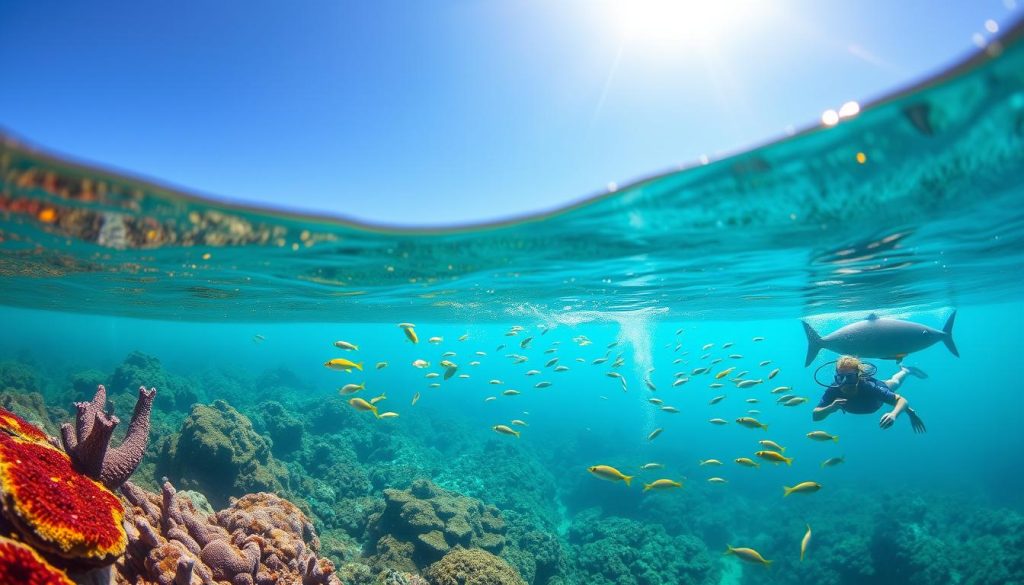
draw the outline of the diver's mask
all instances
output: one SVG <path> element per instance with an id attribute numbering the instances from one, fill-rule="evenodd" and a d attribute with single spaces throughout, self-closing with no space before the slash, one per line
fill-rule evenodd
<path id="1" fill-rule="evenodd" d="M 852 372 L 847 372 L 843 373 L 839 372 L 835 372 L 834 381 L 837 386 L 855 385 L 858 381 L 860 376 L 860 371 L 856 371 Z"/>

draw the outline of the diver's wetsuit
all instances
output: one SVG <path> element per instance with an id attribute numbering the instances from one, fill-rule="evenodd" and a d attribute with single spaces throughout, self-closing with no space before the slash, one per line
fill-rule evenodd
<path id="1" fill-rule="evenodd" d="M 854 414 L 871 414 L 880 409 L 883 404 L 895 405 L 897 401 L 896 394 L 883 382 L 871 377 L 863 377 L 858 381 L 857 390 L 852 393 L 845 393 L 836 385 L 832 385 L 827 388 L 818 406 L 823 407 L 828 406 L 837 399 L 846 399 L 846 404 L 841 408 L 846 412 Z"/>

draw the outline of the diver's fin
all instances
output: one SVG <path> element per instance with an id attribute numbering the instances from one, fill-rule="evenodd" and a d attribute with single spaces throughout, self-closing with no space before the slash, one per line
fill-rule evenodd
<path id="1" fill-rule="evenodd" d="M 876 313 L 872 312 L 864 319 L 869 320 L 877 320 L 879 317 Z"/>
<path id="2" fill-rule="evenodd" d="M 948 319 L 943 329 L 944 336 L 943 341 L 948 349 L 954 356 L 959 357 L 959 353 L 955 345 L 952 334 L 952 331 L 956 314 L 956 310 L 954 310 Z"/>
<path id="3" fill-rule="evenodd" d="M 929 375 L 918 367 L 904 365 L 903 367 L 906 369 L 908 374 L 921 379 L 927 379 Z"/>
<path id="4" fill-rule="evenodd" d="M 803 325 L 807 338 L 808 346 L 805 363 L 805 367 L 809 366 L 822 348 L 821 342 L 821 338 L 817 332 L 805 321 L 801 321 Z"/>

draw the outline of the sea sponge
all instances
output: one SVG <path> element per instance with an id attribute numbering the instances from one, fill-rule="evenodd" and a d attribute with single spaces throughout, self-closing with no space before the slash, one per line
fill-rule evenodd
<path id="1" fill-rule="evenodd" d="M 456 547 L 427 569 L 426 578 L 431 585 L 524 585 L 525 583 L 514 568 L 500 558 L 481 549 Z"/>
<path id="2" fill-rule="evenodd" d="M 0 407 L 0 429 L 14 435 L 31 441 L 43 443 L 48 443 L 48 439 L 46 433 L 34 425 L 12 412 Z"/>
<path id="3" fill-rule="evenodd" d="M 123 526 L 124 509 L 116 496 L 97 482 L 75 471 L 65 453 L 41 443 L 0 433 L 0 491 L 5 515 L 27 542 L 38 549 L 66 559 L 93 565 L 105 564 L 124 553 L 127 539 Z"/>
<path id="4" fill-rule="evenodd" d="M 61 571 L 52 566 L 31 548 L 19 542 L 0 536 L 0 583 L 24 585 L 73 585 L 72 581 Z"/>

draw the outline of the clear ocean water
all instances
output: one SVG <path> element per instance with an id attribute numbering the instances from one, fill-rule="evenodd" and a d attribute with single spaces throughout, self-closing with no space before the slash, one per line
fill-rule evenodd
<path id="1" fill-rule="evenodd" d="M 383 562 L 369 516 L 387 489 L 406 489 L 418 478 L 499 508 L 508 526 L 501 555 L 530 583 L 1024 583 L 1023 424 L 1019 364 L 1024 319 L 1024 50 L 1017 30 L 938 77 L 865 107 L 860 115 L 734 156 L 657 176 L 549 215 L 443 230 L 409 230 L 224 205 L 47 154 L 7 137 L 0 148 L 0 397 L 15 411 L 38 393 L 48 406 L 34 414 L 52 424 L 69 419 L 72 400 L 87 400 L 98 383 L 108 384 L 116 412 L 126 417 L 139 382 L 158 387 L 148 458 L 132 480 L 153 488 L 162 477 L 204 493 L 215 507 L 254 488 L 273 489 L 301 504 L 314 521 L 345 583 L 370 583 Z M 837 414 L 815 423 L 810 413 L 823 392 L 813 370 L 838 356 L 826 350 L 807 368 L 803 318 L 823 335 L 875 312 L 941 329 L 955 308 L 956 358 L 940 342 L 904 360 L 930 374 L 900 387 L 929 430 L 915 435 L 906 417 L 882 431 L 876 415 Z M 196 407 L 222 400 L 253 424 L 231 427 L 263 437 L 272 451 L 258 461 L 274 479 L 244 482 L 227 470 L 171 453 Z M 764 438 L 782 444 L 793 465 L 740 466 L 733 459 L 754 456 Z M 387 420 L 353 409 L 338 392 L 347 383 L 366 383 L 356 395 L 400 416 Z M 587 468 L 604 464 L 636 476 L 631 485 L 598 479 Z M 768 568 L 723 553 L 727 546 L 754 548 L 774 563 Z M 361 362 L 364 370 L 347 373 L 323 367 L 333 357 Z M 809 401 L 789 408 L 776 403 L 778 385 Z M 820 491 L 783 497 L 782 486 L 820 482 Z M 680 481 L 682 488 L 643 491 L 643 484 L 662 478 Z M 456 376 L 428 378 L 445 358 L 458 365 Z M 757 417 L 768 429 L 747 429 L 733 422 L 744 415 Z M 897 371 L 892 360 L 873 360 L 882 379 Z M 741 389 L 731 379 L 744 369 L 757 386 Z M 398 323 L 413 322 L 420 343 L 410 343 Z M 839 436 L 836 442 L 807 439 L 817 429 Z M 814 532 L 803 561 L 799 549 L 808 524 Z M 496 433 L 494 425 L 510 425 L 520 437 Z M 335 348 L 339 339 L 358 345 L 357 352 Z M 823 460 L 841 456 L 844 463 L 823 469 Z M 735 372 L 719 380 L 713 375 L 731 365 Z M 543 554 L 529 542 L 548 542 Z"/>

